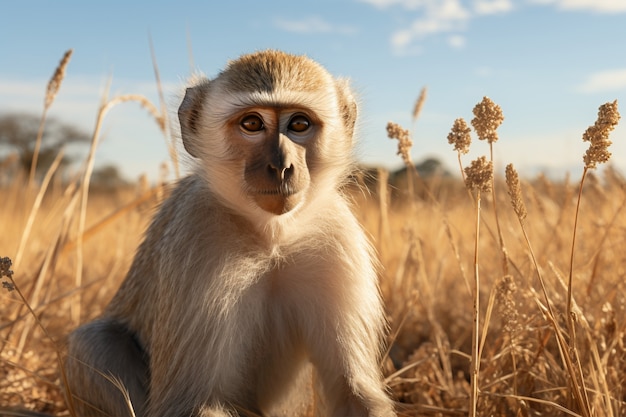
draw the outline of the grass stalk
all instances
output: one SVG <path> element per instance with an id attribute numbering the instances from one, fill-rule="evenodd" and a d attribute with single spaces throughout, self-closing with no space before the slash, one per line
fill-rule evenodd
<path id="1" fill-rule="evenodd" d="M 580 401 L 580 406 L 586 411 L 585 415 L 591 415 L 591 410 L 583 371 L 581 367 L 581 362 L 576 333 L 576 322 L 578 319 L 572 310 L 573 300 L 573 277 L 574 259 L 578 222 L 582 197 L 582 191 L 584 186 L 584 182 L 589 168 L 585 165 L 579 186 L 578 196 L 575 210 L 569 266 L 569 270 L 567 286 L 566 315 L 566 322 L 568 327 L 569 337 L 569 346 L 574 358 L 574 363 L 577 367 L 576 371 L 572 375 L 573 392 L 580 394 L 576 397 Z"/>
<path id="2" fill-rule="evenodd" d="M 176 145 L 175 138 L 171 135 L 169 127 L 169 120 L 167 110 L 166 102 L 164 97 L 162 84 L 159 69 L 157 64 L 156 55 L 151 36 L 149 40 L 151 56 L 157 86 L 160 108 L 160 116 L 156 119 L 167 142 L 168 151 L 174 167 L 176 178 L 180 178 L 179 160 Z"/>
<path id="3" fill-rule="evenodd" d="M 563 331 L 559 325 L 548 294 L 543 276 L 528 235 L 525 225 L 525 219 L 527 215 L 526 209 L 522 199 L 520 186 L 518 176 L 512 165 L 506 167 L 506 178 L 512 205 L 517 217 L 540 284 L 544 298 L 545 304 L 545 312 L 549 321 L 553 328 L 563 363 L 569 374 L 572 382 L 572 392 L 577 404 L 585 417 L 590 417 L 592 414 L 584 382 L 584 375 L 580 366 L 576 367 L 576 364 L 580 365 L 580 359 L 578 355 L 573 334 L 572 322 L 566 318 L 570 332 L 570 344 L 567 343 Z M 572 359 L 570 352 L 574 352 L 576 360 Z M 570 294 L 568 290 L 568 304 Z M 569 310 L 568 311 L 568 317 L 571 317 Z M 568 305 L 568 309 L 572 306 Z"/>
<path id="4" fill-rule="evenodd" d="M 575 248 L 578 224 L 578 219 L 582 197 L 582 192 L 586 176 L 589 168 L 585 166 L 584 168 L 579 186 L 577 202 L 575 212 L 571 247 L 570 254 L 569 269 L 567 291 L 566 314 L 569 323 L 572 319 L 573 277 L 573 272 Z"/>
<path id="5" fill-rule="evenodd" d="M 471 387 L 470 392 L 469 417 L 477 417 L 477 411 L 479 391 L 478 385 L 480 366 L 479 358 L 480 342 L 480 288 L 479 265 L 479 246 L 480 224 L 481 194 L 478 190 L 475 200 L 475 224 L 474 255 L 473 263 L 474 269 L 474 282 L 472 295 L 473 301 L 473 308 L 472 315 L 473 319 L 471 356 L 470 369 L 470 381 Z"/>
<path id="6" fill-rule="evenodd" d="M 493 184 L 493 164 L 483 156 L 476 160 L 472 161 L 471 165 L 465 168 L 466 178 L 466 187 L 476 193 L 474 200 L 475 221 L 474 240 L 474 257 L 473 261 L 474 269 L 473 306 L 472 317 L 473 317 L 470 374 L 470 392 L 469 417 L 476 417 L 478 409 L 478 402 L 479 390 L 478 386 L 480 366 L 480 287 L 479 264 L 480 221 L 481 215 L 481 192 L 490 192 Z"/>
<path id="7" fill-rule="evenodd" d="M 389 200 L 388 185 L 389 173 L 386 169 L 378 168 L 377 173 L 377 185 L 379 209 L 378 234 L 377 243 L 388 241 L 390 236 L 389 219 Z M 386 254 L 384 253 L 385 249 L 383 245 L 378 245 L 377 249 L 380 257 L 383 258 Z"/>
<path id="8" fill-rule="evenodd" d="M 95 154 L 99 141 L 102 124 L 108 112 L 117 105 L 126 102 L 136 102 L 148 110 L 160 126 L 162 122 L 162 117 L 155 105 L 142 95 L 134 94 L 121 95 L 109 100 L 107 97 L 108 93 L 108 87 L 103 97 L 96 121 L 94 130 L 81 184 L 81 199 L 76 242 L 76 250 L 77 262 L 75 280 L 75 286 L 79 288 L 82 284 L 83 254 L 83 237 L 85 232 L 86 220 L 86 213 L 90 183 L 95 161 Z M 72 320 L 77 326 L 80 322 L 81 298 L 80 293 L 77 293 L 72 304 Z"/>
<path id="9" fill-rule="evenodd" d="M 64 151 L 62 148 L 58 153 L 45 175 L 29 214 L 26 225 L 24 227 L 18 248 L 15 258 L 15 265 L 19 266 L 31 232 L 36 217 L 41 205 L 45 193 L 54 174 L 57 170 L 64 155 Z"/>
<path id="10" fill-rule="evenodd" d="M 66 51 L 48 84 L 44 102 L 44 106 L 33 151 L 33 155 L 29 175 L 29 188 L 33 186 L 35 178 L 36 171 L 46 119 L 48 111 L 55 99 L 64 78 L 66 69 L 74 50 L 71 49 Z"/>
<path id="11" fill-rule="evenodd" d="M 502 258 L 502 272 L 503 276 L 509 275 L 509 258 L 502 231 L 498 214 L 498 208 L 496 190 L 496 183 L 495 180 L 491 189 L 492 199 L 492 205 L 496 227 L 497 234 L 501 252 Z M 494 164 L 493 142 L 489 142 L 490 154 L 490 161 Z"/>
<path id="12" fill-rule="evenodd" d="M 31 165 L 29 173 L 29 177 L 28 188 L 32 188 L 34 185 L 36 172 L 41 145 L 43 135 L 49 106 L 45 106 L 41 117 L 39 125 L 32 158 Z"/>

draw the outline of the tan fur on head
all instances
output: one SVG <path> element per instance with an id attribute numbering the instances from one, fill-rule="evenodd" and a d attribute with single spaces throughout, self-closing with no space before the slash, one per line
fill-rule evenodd
<path id="1" fill-rule="evenodd" d="M 392 402 L 386 393 L 379 365 L 386 325 L 377 283 L 376 261 L 372 249 L 339 187 L 352 166 L 353 137 L 357 106 L 347 81 L 334 78 L 321 66 L 308 58 L 275 51 L 265 51 L 247 55 L 230 63 L 214 80 L 200 79 L 189 86 L 179 109 L 183 145 L 195 161 L 195 172 L 180 181 L 154 217 L 125 280 L 101 318 L 79 328 L 68 337 L 67 378 L 78 416 L 128 415 L 129 403 L 137 416 L 233 417 L 238 415 L 289 416 L 300 414 L 293 404 L 306 403 L 311 396 L 293 390 L 294 381 L 310 381 L 310 368 L 314 368 L 321 390 L 320 416 L 343 417 L 395 417 Z M 123 385 L 129 396 L 122 395 L 111 379 Z"/>

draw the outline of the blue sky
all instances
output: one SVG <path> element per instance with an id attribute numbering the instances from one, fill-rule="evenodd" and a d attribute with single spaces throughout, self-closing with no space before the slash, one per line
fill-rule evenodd
<path id="1" fill-rule="evenodd" d="M 445 139 L 456 117 L 472 120 L 472 108 L 486 94 L 502 107 L 505 117 L 495 149 L 498 170 L 511 161 L 522 172 L 533 174 L 540 170 L 559 176 L 580 170 L 587 145 L 580 140 L 585 129 L 594 122 L 600 104 L 617 99 L 626 106 L 626 0 L 415 0 L 219 1 L 136 2 L 112 0 L 105 2 L 24 0 L 2 3 L 0 17 L 0 112 L 41 112 L 46 85 L 65 49 L 74 48 L 74 54 L 49 115 L 92 131 L 103 88 L 112 76 L 111 94 L 141 93 L 158 102 L 149 45 L 151 35 L 162 80 L 173 112 L 184 81 L 194 67 L 212 78 L 228 60 L 246 52 L 270 48 L 308 55 L 325 65 L 332 73 L 350 78 L 361 100 L 359 157 L 363 162 L 394 168 L 401 166 L 394 141 L 387 139 L 385 125 L 391 120 L 413 129 L 413 160 L 436 157 L 456 173 L 456 155 Z M 169 160 L 165 141 L 150 118 L 134 104 L 122 104 L 109 113 L 96 159 L 98 164 L 117 163 L 130 179 L 144 172 L 155 180 L 161 162 Z M 613 165 L 626 170 L 626 129 L 620 125 L 612 134 Z M 412 126 L 410 113 L 422 86 L 428 86 L 428 97 L 419 120 Z M 463 161 L 488 153 L 487 144 L 474 138 L 471 152 Z"/>

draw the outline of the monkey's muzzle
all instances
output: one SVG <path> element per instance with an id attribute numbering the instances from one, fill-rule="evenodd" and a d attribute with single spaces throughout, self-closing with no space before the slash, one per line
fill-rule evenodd
<path id="1" fill-rule="evenodd" d="M 261 208 L 266 211 L 276 215 L 282 215 L 294 209 L 301 201 L 303 197 L 303 192 L 287 192 L 287 190 L 276 190 L 274 191 L 263 191 L 254 195 L 254 200 L 258 205 Z"/>

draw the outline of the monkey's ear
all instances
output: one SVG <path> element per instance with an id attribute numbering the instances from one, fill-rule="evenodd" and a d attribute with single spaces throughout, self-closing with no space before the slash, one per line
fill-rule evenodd
<path id="1" fill-rule="evenodd" d="M 354 132 L 355 125 L 357 117 L 357 103 L 349 84 L 348 80 L 343 79 L 339 79 L 335 82 L 336 86 L 339 104 L 339 108 L 341 113 L 343 122 L 346 129 L 346 134 L 352 139 Z"/>
<path id="2" fill-rule="evenodd" d="M 187 88 L 183 99 L 178 110 L 178 115 L 180 123 L 182 141 L 187 152 L 194 157 L 199 157 L 197 139 L 198 127 L 202 113 L 205 98 L 208 90 L 209 82 L 206 80 L 192 87 Z"/>

